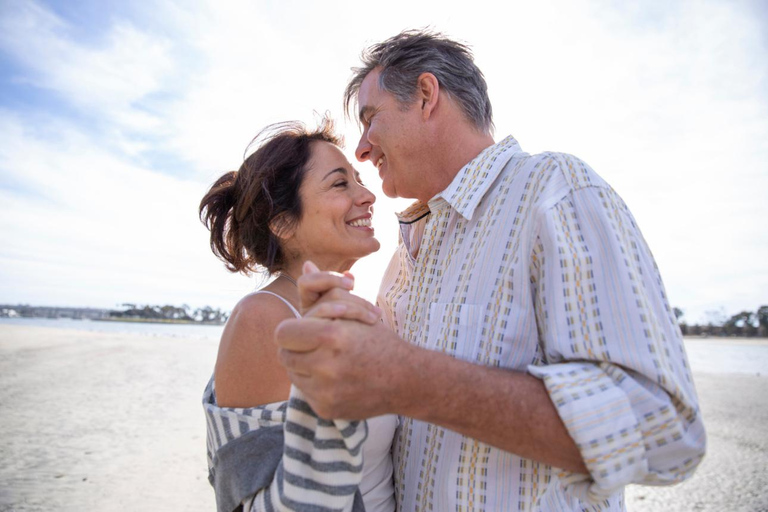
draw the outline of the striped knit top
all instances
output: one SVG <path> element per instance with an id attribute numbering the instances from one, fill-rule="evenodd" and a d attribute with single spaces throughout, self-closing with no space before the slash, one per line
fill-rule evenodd
<path id="1" fill-rule="evenodd" d="M 384 416 L 364 421 L 326 420 L 318 417 L 305 400 L 300 390 L 291 385 L 290 400 L 247 408 L 233 408 L 219 407 L 216 401 L 215 382 L 212 376 L 204 392 L 203 402 L 207 423 L 207 457 L 210 481 L 216 491 L 219 512 L 235 510 L 240 506 L 247 511 L 345 511 L 392 512 L 395 508 L 390 449 L 397 420 L 395 416 Z M 270 292 L 260 292 L 273 295 L 287 304 L 298 318 L 299 314 L 284 298 Z M 242 475 L 250 471 L 253 475 Z"/>

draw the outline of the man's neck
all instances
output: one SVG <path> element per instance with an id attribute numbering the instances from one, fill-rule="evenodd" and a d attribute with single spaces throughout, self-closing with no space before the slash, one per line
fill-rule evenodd
<path id="1" fill-rule="evenodd" d="M 483 133 L 473 130 L 464 130 L 445 133 L 437 146 L 440 150 L 439 158 L 436 162 L 434 179 L 430 182 L 430 188 L 419 200 L 424 203 L 446 188 L 454 179 L 464 166 L 475 158 L 484 150 L 495 143 L 493 137 L 488 133 Z"/>

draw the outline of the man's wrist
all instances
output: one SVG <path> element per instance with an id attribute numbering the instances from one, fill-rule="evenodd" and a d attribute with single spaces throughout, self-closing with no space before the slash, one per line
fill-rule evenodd
<path id="1" fill-rule="evenodd" d="M 388 373 L 389 379 L 384 384 L 386 391 L 386 407 L 389 412 L 406 416 L 413 416 L 414 410 L 421 399 L 422 385 L 419 372 L 420 363 L 424 350 L 414 346 L 398 337 L 392 341 L 398 345 L 394 360 L 388 363 L 394 371 Z"/>
<path id="2" fill-rule="evenodd" d="M 390 408 L 394 413 L 426 421 L 431 410 L 439 406 L 438 402 L 445 398 L 445 373 L 451 370 L 446 366 L 458 361 L 446 355 L 426 349 L 414 346 L 407 342 L 400 340 L 401 345 L 397 365 L 398 371 L 394 376 L 391 396 L 392 400 Z"/>

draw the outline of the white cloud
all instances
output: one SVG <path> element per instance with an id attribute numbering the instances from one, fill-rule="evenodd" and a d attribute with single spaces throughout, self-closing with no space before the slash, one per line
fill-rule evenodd
<path id="1" fill-rule="evenodd" d="M 175 299 L 175 303 L 204 303 L 211 292 L 210 300 L 222 302 L 215 284 L 224 282 L 217 263 L 207 249 L 206 232 L 197 219 L 197 205 L 205 190 L 200 184 L 174 178 L 136 166 L 92 145 L 90 140 L 74 126 L 51 121 L 50 127 L 62 138 L 57 145 L 36 137 L 23 121 L 6 114 L 3 129 L 6 134 L 1 159 L 2 169 L 24 169 L 16 175 L 16 189 L 27 193 L 0 191 L 1 230 L 4 242 L 0 255 L 6 263 L 0 272 L 4 282 L 17 285 L 4 289 L 2 300 L 28 300 L 32 302 L 51 301 L 61 304 L 83 304 L 87 296 L 93 305 L 108 306 L 123 300 L 145 302 Z M 41 282 L 52 288 L 44 299 L 36 288 Z M 248 283 L 242 282 L 235 287 L 241 292 L 250 288 Z"/>
<path id="2" fill-rule="evenodd" d="M 132 130 L 145 131 L 156 127 L 158 121 L 154 116 L 137 108 L 137 103 L 150 94 L 161 89 L 163 78 L 173 69 L 173 63 L 169 56 L 170 42 L 161 37 L 149 35 L 126 22 L 118 22 L 111 26 L 103 37 L 103 42 L 96 48 L 76 42 L 73 27 L 46 8 L 34 2 L 5 3 L 0 21 L 0 47 L 27 68 L 31 72 L 21 79 L 37 87 L 47 89 L 83 109 L 93 111 L 94 117 L 108 118 L 113 122 Z"/>

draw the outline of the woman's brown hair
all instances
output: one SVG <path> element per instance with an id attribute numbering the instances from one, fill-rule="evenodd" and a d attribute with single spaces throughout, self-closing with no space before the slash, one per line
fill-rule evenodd
<path id="1" fill-rule="evenodd" d="M 245 159 L 239 170 L 225 173 L 212 186 L 200 203 L 199 210 L 200 219 L 210 231 L 210 247 L 231 272 L 241 272 L 247 275 L 262 268 L 271 274 L 282 269 L 286 256 L 278 236 L 272 230 L 276 225 L 289 229 L 302 218 L 302 206 L 299 193 L 311 155 L 312 142 L 321 141 L 341 146 L 343 141 L 334 131 L 333 121 L 325 116 L 316 130 L 310 132 L 302 122 L 287 122 L 270 125 L 260 132 L 248 147 L 258 144 L 258 149 Z"/>

